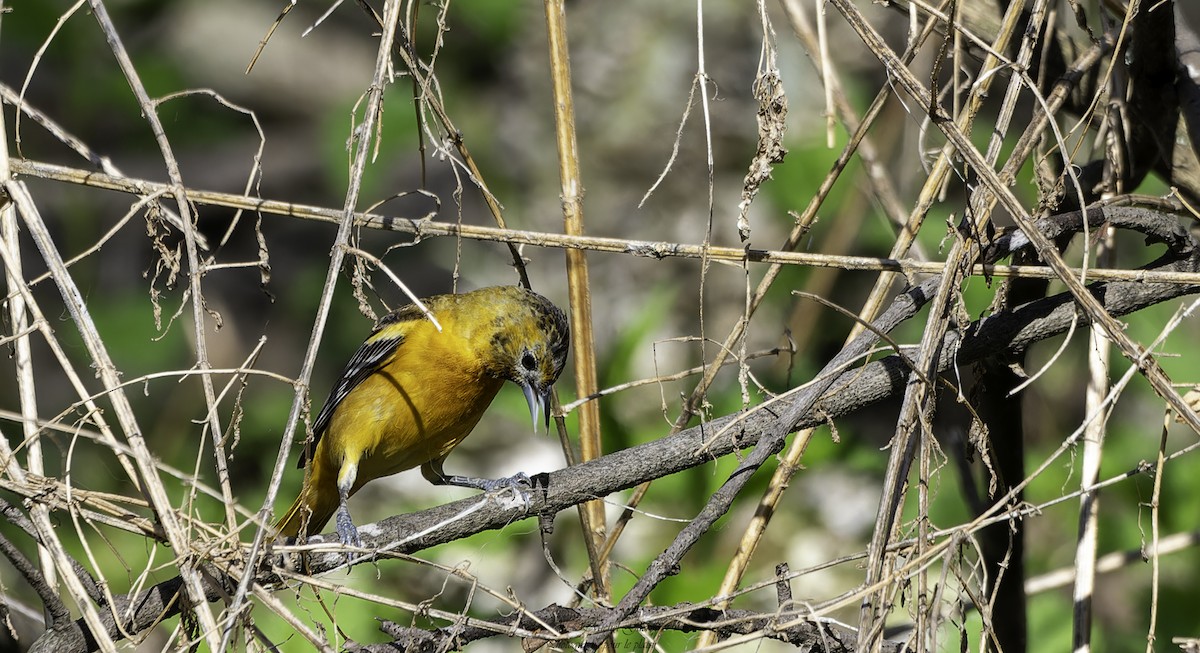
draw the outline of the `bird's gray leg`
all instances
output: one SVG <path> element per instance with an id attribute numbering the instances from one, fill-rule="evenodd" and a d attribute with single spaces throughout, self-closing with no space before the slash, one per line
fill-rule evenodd
<path id="1" fill-rule="evenodd" d="M 449 485 L 477 489 L 490 493 L 509 490 L 516 492 L 527 505 L 530 499 L 529 491 L 532 486 L 530 479 L 523 471 L 512 476 L 496 479 L 489 479 L 456 475 L 447 475 L 444 471 L 442 465 L 444 457 L 427 462 L 421 466 L 422 475 L 434 485 Z"/>
<path id="2" fill-rule="evenodd" d="M 339 472 L 337 486 L 339 497 L 339 505 L 335 514 L 335 526 L 339 539 L 343 545 L 357 547 L 361 547 L 361 541 L 358 531 L 351 518 L 347 503 L 357 475 L 357 463 L 344 461 Z"/>

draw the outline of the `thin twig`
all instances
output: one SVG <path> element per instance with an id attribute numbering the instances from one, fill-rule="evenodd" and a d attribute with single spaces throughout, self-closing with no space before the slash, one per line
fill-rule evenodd
<path id="1" fill-rule="evenodd" d="M 590 236 L 572 236 L 558 233 L 515 230 L 355 212 L 355 225 L 410 234 L 422 239 L 444 236 L 468 238 L 475 240 L 615 253 L 653 259 L 672 258 L 700 259 L 703 255 L 714 261 L 769 263 L 773 272 L 787 265 L 840 268 L 849 270 L 898 272 L 906 276 L 943 273 L 946 268 L 945 263 L 884 257 L 844 256 L 784 250 L 748 249 L 672 242 Z M 342 210 L 210 191 L 191 190 L 188 195 L 193 204 L 223 206 L 337 224 Z M 139 194 L 156 192 L 168 186 L 146 180 L 121 178 L 45 163 L 14 159 L 11 167 L 15 173 Z M 1200 281 L 1200 275 L 1188 272 L 1093 268 L 1088 270 L 1088 279 L 1095 281 L 1135 281 L 1190 284 Z M 1058 273 L 1044 265 L 985 265 L 977 264 L 968 271 L 973 276 L 1055 279 Z M 785 244 L 794 248 L 801 236 L 796 233 L 796 242 L 789 241 Z M 1066 268 L 1073 274 L 1080 272 L 1077 268 Z"/>

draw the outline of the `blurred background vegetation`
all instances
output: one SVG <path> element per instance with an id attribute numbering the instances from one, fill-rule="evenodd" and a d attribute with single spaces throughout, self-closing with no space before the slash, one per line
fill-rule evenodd
<path id="1" fill-rule="evenodd" d="M 641 240 L 740 246 L 734 222 L 745 172 L 757 145 L 755 81 L 762 45 L 761 19 L 753 3 L 719 0 L 703 3 L 709 124 L 692 94 L 697 72 L 696 3 L 620 3 L 579 0 L 567 5 L 588 233 Z M 346 194 L 349 135 L 374 66 L 375 27 L 349 2 L 303 36 L 329 6 L 302 1 L 283 22 L 248 75 L 245 67 L 283 4 L 277 0 L 119 0 L 105 3 L 152 98 L 194 89 L 213 91 L 165 100 L 159 110 L 187 186 L 337 208 Z M 167 274 L 128 195 L 28 178 L 57 244 L 67 258 L 103 244 L 70 267 L 129 391 L 149 447 L 163 463 L 213 485 L 211 446 L 203 446 L 204 397 L 195 378 L 142 376 L 195 365 L 187 285 Z M 434 61 L 441 96 L 512 228 L 560 233 L 562 223 L 544 18 L 541 3 L 460 0 L 420 6 L 415 50 Z M 337 225 L 198 206 L 198 225 L 217 264 L 203 279 L 211 364 L 220 370 L 247 366 L 295 379 L 311 329 Z M 764 268 L 596 253 L 589 256 L 601 388 L 687 369 L 707 361 L 742 313 L 747 292 Z M 0 80 L 133 178 L 167 181 L 161 153 L 89 10 L 58 1 L 8 3 L 0 23 Z M 769 580 L 780 561 L 798 570 L 863 551 L 872 530 L 898 399 L 844 419 L 815 437 L 743 585 Z M 807 380 L 840 348 L 851 321 L 790 292 L 807 289 L 857 312 L 877 273 L 789 266 L 750 325 L 748 352 L 795 344 L 797 352 L 756 359 L 750 404 Z M 478 190 L 455 163 L 435 154 L 417 126 L 407 79 L 387 89 L 381 139 L 366 174 L 361 206 L 403 217 L 491 225 Z M 770 2 L 788 104 L 787 154 L 751 208 L 752 247 L 778 248 L 846 141 L 843 128 L 827 143 L 822 85 L 779 8 Z M 218 375 L 230 393 L 221 406 L 234 493 L 248 513 L 260 508 L 294 390 L 278 377 Z M 502 244 L 445 238 L 422 239 L 363 229 L 356 246 L 377 256 L 419 296 L 517 281 Z M 571 592 L 544 560 L 536 524 L 526 521 L 421 553 L 421 559 L 458 569 L 531 607 L 570 600 Z M 520 392 L 507 387 L 473 435 L 448 460 L 449 471 L 492 476 L 557 469 L 565 463 L 556 439 L 531 435 Z M 855 160 L 834 188 L 801 251 L 886 257 L 896 236 Z M 392 561 L 327 579 L 411 604 L 490 617 L 503 607 L 442 567 Z M 1084 340 L 1077 337 L 1026 394 L 1027 457 L 1038 462 L 1053 452 L 1083 418 Z M 639 386 L 599 400 L 606 451 L 664 436 L 694 378 Z M 685 571 L 652 594 L 655 604 L 700 600 L 713 594 L 770 474 L 762 473 L 739 503 L 685 560 Z M 1122 651 L 1144 646 L 1151 602 L 1149 566 L 1134 564 L 1099 579 L 1096 651 Z M 309 589 L 279 593 L 337 643 L 383 641 L 375 619 L 445 625 L 426 616 L 325 591 L 319 605 Z M 1103 479 L 1155 458 L 1163 415 L 1162 402 L 1138 378 L 1111 414 Z M 922 132 L 920 110 L 892 101 L 872 134 L 902 198 L 912 198 L 924 179 L 931 135 Z M 47 476 L 67 477 L 73 487 L 128 495 L 134 491 L 106 447 L 69 431 L 47 433 Z M 149 567 L 149 583 L 174 576 L 166 548 L 112 528 L 86 529 L 100 574 L 121 594 Z M 347 358 L 371 328 L 344 272 L 313 377 L 311 408 L 315 413 Z M 1136 475 L 1103 491 L 1101 554 L 1146 546 L 1151 476 Z M 1200 555 L 1194 547 L 1164 558 L 1157 608 L 1159 636 L 1200 635 L 1194 623 Z M 467 496 L 469 491 L 431 486 L 414 471 L 370 484 L 351 504 L 361 523 Z M 641 508 L 651 515 L 690 520 L 738 462 L 727 459 L 655 482 Z M 1071 566 L 1078 501 L 1064 501 L 1028 519 L 1030 575 Z M 672 539 L 679 525 L 638 515 L 614 552 L 617 597 Z M 829 21 L 834 59 L 859 112 L 886 82 L 877 63 L 838 19 Z M 1195 455 L 1172 461 L 1160 497 L 1163 533 L 1194 531 L 1200 508 Z M 39 409 L 45 418 L 87 429 L 77 398 L 41 343 L 35 342 Z M 1029 639 L 1041 651 L 1070 646 L 1070 585 L 1031 598 Z M 83 160 L 5 103 L 10 155 L 88 169 Z M 0 563 L 3 590 L 20 648 L 36 637 L 37 599 L 5 563 Z M 952 184 L 920 233 L 920 246 L 936 261 L 965 203 L 963 184 Z M 534 289 L 567 305 L 563 255 L 556 249 L 524 247 Z M 825 601 L 862 582 L 853 562 L 803 576 L 794 586 L 797 599 Z M 1198 325 L 1189 320 L 1158 349 L 1171 378 L 1194 383 Z M 574 512 L 563 512 L 550 549 L 568 582 L 579 579 L 587 565 Z M 957 474 L 948 467 L 938 474 L 932 522 L 944 528 L 969 520 Z M 1038 505 L 1077 489 L 1078 461 L 1068 455 L 1034 480 L 1025 499 Z M 707 395 L 706 417 L 724 415 L 744 407 L 735 367 L 730 367 Z M 1151 342 L 1179 302 L 1131 315 L 1129 333 L 1137 342 Z M 261 605 L 251 615 L 267 637 L 288 651 L 308 648 Z M 386 276 L 374 271 L 367 297 L 377 315 L 406 301 Z M 81 370 L 88 356 L 65 312 L 47 315 Z M 862 8 L 891 39 L 901 43 L 906 26 L 899 14 L 863 1 Z M 0 356 L 0 410 L 18 411 L 12 360 Z M 983 314 L 995 289 L 980 277 L 963 289 L 970 314 Z M 140 651 L 174 647 L 174 618 L 136 644 Z M 948 409 L 939 433 L 947 450 L 960 445 L 966 423 Z M 1118 267 L 1133 267 L 1154 258 L 1135 242 L 1119 250 Z M 741 597 L 733 606 L 771 611 L 775 593 L 769 589 Z M 225 509 L 202 496 L 185 510 L 218 523 Z M 1046 364 L 1062 342 L 1056 338 L 1033 349 L 1030 369 Z M 301 471 L 289 470 L 277 506 L 281 511 L 300 486 Z M 28 280 L 45 271 L 34 247 L 22 241 Z M 32 286 L 43 306 L 62 306 L 52 281 Z M 683 650 L 695 636 L 667 633 L 662 650 Z M 922 325 L 914 322 L 892 335 L 901 343 L 919 340 Z M 1180 429 L 1168 442 L 1169 452 L 1191 445 L 1195 436 Z M 562 404 L 576 399 L 569 371 L 557 387 Z M 1014 190 L 1031 207 L 1037 192 L 1026 176 Z M 7 525 L 0 526 L 29 556 L 36 549 Z M 509 651 L 514 643 L 500 638 L 471 648 Z M 167 484 L 181 504 L 192 489 L 181 481 Z M 3 420 L 0 429 L 15 447 L 19 426 Z M 646 643 L 623 633 L 619 644 L 640 650 Z M 624 496 L 609 497 L 609 520 L 619 512 Z M 856 606 L 833 616 L 854 624 Z M 1139 192 L 1166 193 L 1153 178 Z M 712 140 L 711 191 L 705 138 Z"/>

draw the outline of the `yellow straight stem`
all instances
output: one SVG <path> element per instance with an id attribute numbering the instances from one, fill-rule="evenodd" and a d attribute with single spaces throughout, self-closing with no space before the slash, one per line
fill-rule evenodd
<path id="1" fill-rule="evenodd" d="M 584 233 L 582 194 L 571 85 L 571 74 L 567 41 L 565 7 L 562 0 L 545 0 L 556 131 L 559 159 L 565 234 L 578 236 Z M 566 255 L 576 390 L 578 397 L 591 396 L 598 391 L 586 253 L 580 250 L 567 250 Z M 601 437 L 598 402 L 586 402 L 577 409 L 581 460 L 585 462 L 602 456 Z M 605 539 L 605 520 L 603 504 L 597 500 L 581 505 L 581 514 L 591 560 L 595 567 L 602 567 L 596 553 Z M 603 568 L 593 568 L 597 598 L 607 600 L 609 593 L 608 575 Z"/>

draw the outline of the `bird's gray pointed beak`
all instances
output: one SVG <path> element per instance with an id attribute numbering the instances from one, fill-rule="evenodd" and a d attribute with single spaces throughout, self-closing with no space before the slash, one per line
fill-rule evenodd
<path id="1" fill-rule="evenodd" d="M 534 432 L 536 433 L 539 420 L 539 414 L 544 415 L 544 422 L 547 429 L 549 429 L 550 417 L 550 389 L 548 388 L 540 392 L 536 389 L 532 383 L 526 382 L 520 384 L 527 402 L 531 415 Z"/>

